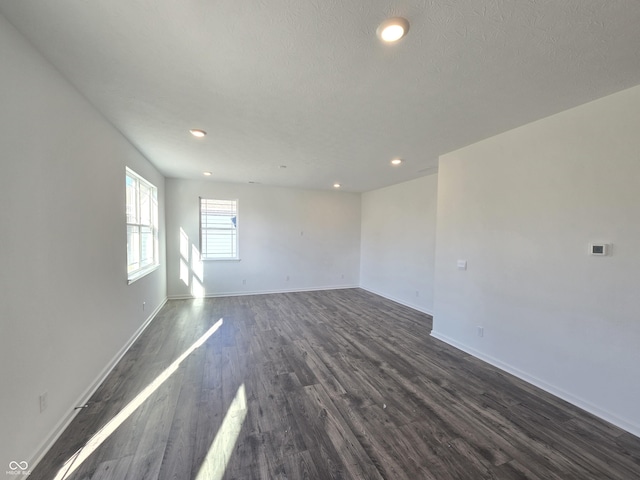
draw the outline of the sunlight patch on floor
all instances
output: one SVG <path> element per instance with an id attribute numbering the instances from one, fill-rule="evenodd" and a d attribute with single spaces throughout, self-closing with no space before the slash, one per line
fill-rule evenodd
<path id="1" fill-rule="evenodd" d="M 215 437 L 197 475 L 196 480 L 221 480 L 225 473 L 247 414 L 247 403 L 244 383 L 238 389 L 235 396 Z"/>
<path id="2" fill-rule="evenodd" d="M 223 324 L 223 319 L 221 318 L 203 335 L 194 343 L 177 359 L 157 377 L 114 417 L 89 439 L 90 440 L 68 460 L 64 464 L 53 480 L 65 480 L 106 440 L 121 424 L 129 418 L 137 408 L 141 405 L 175 372 L 183 361 L 195 350 L 206 342 Z"/>

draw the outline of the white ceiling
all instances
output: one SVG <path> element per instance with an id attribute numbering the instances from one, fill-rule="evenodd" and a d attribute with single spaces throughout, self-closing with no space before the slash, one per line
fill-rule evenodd
<path id="1" fill-rule="evenodd" d="M 439 155 L 498 133 L 640 83 L 640 0 L 252 0 L 0 0 L 0 12 L 30 40 L 128 139 L 168 177 L 203 179 L 202 171 L 213 171 L 212 180 L 329 189 L 336 180 L 348 191 L 366 191 L 435 172 Z M 382 45 L 374 34 L 379 23 L 388 17 L 400 15 L 411 23 L 409 34 L 396 45 Z M 209 135 L 200 141 L 188 134 L 188 128 L 203 128 Z M 391 167 L 388 163 L 396 155 L 406 160 L 401 167 Z"/>

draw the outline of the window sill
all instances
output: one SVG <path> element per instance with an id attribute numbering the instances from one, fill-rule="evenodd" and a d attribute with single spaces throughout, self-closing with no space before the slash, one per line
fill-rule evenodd
<path id="1" fill-rule="evenodd" d="M 207 259 L 202 259 L 203 262 L 240 262 L 242 258 L 209 258 Z"/>
<path id="2" fill-rule="evenodd" d="M 156 270 L 160 267 L 160 264 L 156 264 L 136 272 L 130 276 L 129 276 L 127 280 L 127 284 L 129 285 L 151 273 Z"/>

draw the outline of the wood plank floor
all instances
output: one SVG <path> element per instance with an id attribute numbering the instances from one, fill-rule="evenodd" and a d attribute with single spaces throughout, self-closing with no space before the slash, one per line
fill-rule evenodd
<path id="1" fill-rule="evenodd" d="M 170 301 L 133 346 L 33 472 L 29 479 L 132 479 L 394 479 L 559 479 L 640 479 L 640 439 L 429 336 L 431 325 L 430 317 L 359 289 L 193 300 Z"/>

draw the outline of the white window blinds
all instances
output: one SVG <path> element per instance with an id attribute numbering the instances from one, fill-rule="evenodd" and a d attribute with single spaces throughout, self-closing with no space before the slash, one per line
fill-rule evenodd
<path id="1" fill-rule="evenodd" d="M 237 200 L 228 200 L 208 199 L 200 198 L 200 217 L 201 253 L 202 259 L 238 259 L 238 204 Z"/>

